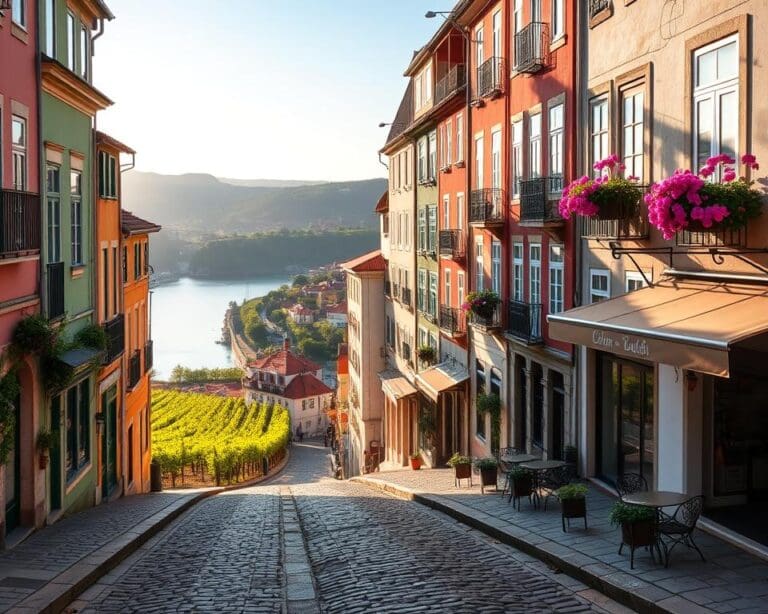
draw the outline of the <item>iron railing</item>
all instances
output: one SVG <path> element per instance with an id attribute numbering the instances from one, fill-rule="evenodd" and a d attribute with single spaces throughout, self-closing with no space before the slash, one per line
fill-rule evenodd
<path id="1" fill-rule="evenodd" d="M 503 58 L 497 57 L 491 57 L 482 63 L 477 69 L 477 96 L 481 98 L 497 96 L 503 92 L 504 76 L 503 63 Z"/>
<path id="2" fill-rule="evenodd" d="M 464 233 L 460 230 L 453 229 L 449 230 L 439 230 L 439 250 L 440 256 L 450 257 L 455 260 L 463 259 L 465 255 Z"/>
<path id="3" fill-rule="evenodd" d="M 401 287 L 401 303 L 408 307 L 412 307 L 412 290 L 409 288 Z"/>
<path id="4" fill-rule="evenodd" d="M 501 303 L 497 303 L 497 305 L 493 308 L 493 312 L 488 316 L 481 315 L 471 311 L 471 323 L 475 326 L 485 330 L 500 328 L 502 323 L 501 312 Z"/>
<path id="5" fill-rule="evenodd" d="M 504 206 L 505 200 L 504 191 L 499 188 L 485 188 L 487 189 L 472 190 L 470 200 L 470 222 L 472 223 L 485 225 L 503 223 L 504 219 Z"/>
<path id="6" fill-rule="evenodd" d="M 529 344 L 540 343 L 543 341 L 542 332 L 542 305 L 538 304 L 519 301 L 509 300 L 508 313 L 507 331 L 510 335 L 523 341 Z"/>
<path id="7" fill-rule="evenodd" d="M 148 373 L 152 369 L 153 365 L 153 340 L 148 340 L 144 348 L 144 373 Z"/>
<path id="8" fill-rule="evenodd" d="M 51 319 L 57 318 L 63 315 L 65 310 L 64 283 L 64 262 L 47 263 L 47 276 L 48 280 L 47 287 L 48 318 Z"/>
<path id="9" fill-rule="evenodd" d="M 277 384 L 268 382 L 260 381 L 254 378 L 254 379 L 247 380 L 249 388 L 253 389 L 270 394 L 282 395 L 284 391 L 285 387 Z"/>
<path id="10" fill-rule="evenodd" d="M 453 95 L 466 85 L 466 68 L 464 64 L 456 64 L 449 70 L 447 74 L 438 81 L 435 88 L 435 104 L 439 103 Z"/>
<path id="11" fill-rule="evenodd" d="M 106 350 L 103 361 L 104 364 L 110 364 L 124 352 L 125 328 L 125 320 L 123 314 L 118 314 L 111 320 L 102 325 L 103 326 L 107 342 L 106 345 Z"/>
<path id="12" fill-rule="evenodd" d="M 466 317 L 464 312 L 460 309 L 442 305 L 441 304 L 439 312 L 439 325 L 442 330 L 454 335 L 459 335 L 466 332 Z"/>
<path id="13" fill-rule="evenodd" d="M 141 351 L 136 349 L 129 359 L 129 367 L 128 371 L 129 373 L 128 388 L 131 389 L 135 388 L 141 379 Z"/>
<path id="14" fill-rule="evenodd" d="M 523 73 L 533 73 L 537 72 L 549 64 L 549 25 L 541 22 L 531 22 L 516 34 L 514 39 L 515 49 L 515 71 Z"/>
<path id="15" fill-rule="evenodd" d="M 40 196 L 34 193 L 2 189 L 0 193 L 0 259 L 33 252 L 40 252 Z"/>
<path id="16" fill-rule="evenodd" d="M 676 245 L 683 247 L 746 247 L 747 227 L 743 227 L 734 229 L 706 230 L 695 230 L 697 231 L 686 230 L 676 233 Z"/>
<path id="17" fill-rule="evenodd" d="M 603 11 L 609 9 L 611 5 L 611 0 L 589 0 L 589 12 L 590 20 L 596 16 Z"/>
<path id="18" fill-rule="evenodd" d="M 526 223 L 539 223 L 564 222 L 563 218 L 559 215 L 557 201 L 549 199 L 549 194 L 562 191 L 563 179 L 561 175 L 548 177 L 541 177 L 525 180 L 520 180 L 519 184 L 520 202 L 520 221 Z"/>
<path id="19" fill-rule="evenodd" d="M 636 200 L 612 205 L 612 213 L 610 218 L 605 216 L 584 217 L 582 223 L 582 237 L 586 238 L 619 240 L 626 239 L 640 239 L 649 237 L 649 228 L 647 216 L 647 209 L 644 205 L 641 194 L 648 190 L 647 186 L 638 186 L 640 191 Z"/>

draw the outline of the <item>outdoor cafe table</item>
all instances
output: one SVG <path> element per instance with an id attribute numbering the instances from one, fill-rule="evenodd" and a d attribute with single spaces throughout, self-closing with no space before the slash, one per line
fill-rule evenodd
<path id="1" fill-rule="evenodd" d="M 681 505 L 692 498 L 692 495 L 673 491 L 647 491 L 624 495 L 620 500 L 626 504 L 652 508 L 655 510 L 657 528 L 660 520 L 660 509 L 666 507 L 676 507 Z M 660 536 L 657 529 L 656 536 L 657 544 L 660 544 Z M 660 545 L 657 546 L 661 557 L 661 550 Z"/>
<path id="2" fill-rule="evenodd" d="M 533 471 L 536 475 L 535 479 L 536 489 L 535 498 L 538 497 L 539 481 L 541 475 L 551 470 L 560 468 L 568 465 L 564 461 L 556 460 L 536 460 L 520 463 L 519 467 Z"/>
<path id="3" fill-rule="evenodd" d="M 513 464 L 518 464 L 527 462 L 537 460 L 538 457 L 528 454 L 517 454 L 513 455 L 502 455 L 500 459 L 502 463 Z"/>

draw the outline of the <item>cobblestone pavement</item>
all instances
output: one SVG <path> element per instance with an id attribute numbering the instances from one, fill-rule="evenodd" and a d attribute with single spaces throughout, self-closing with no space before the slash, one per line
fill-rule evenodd
<path id="1" fill-rule="evenodd" d="M 584 585 L 562 574 L 555 574 L 535 560 L 418 504 L 397 499 L 360 484 L 329 479 L 326 449 L 311 443 L 293 447 L 292 459 L 282 474 L 267 484 L 218 495 L 196 505 L 82 595 L 69 611 L 100 612 L 358 612 L 562 612 L 603 611 L 585 597 L 590 593 Z M 622 610 L 616 603 L 600 601 L 615 611 Z"/>

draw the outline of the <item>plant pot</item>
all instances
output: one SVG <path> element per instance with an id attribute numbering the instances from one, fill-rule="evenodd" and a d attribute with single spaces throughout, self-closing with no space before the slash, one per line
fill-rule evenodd
<path id="1" fill-rule="evenodd" d="M 494 316 L 495 306 L 494 307 L 476 308 L 472 310 L 477 319 L 483 321 L 487 321 L 492 320 L 493 316 Z"/>
<path id="2" fill-rule="evenodd" d="M 463 463 L 461 464 L 454 465 L 454 471 L 455 479 L 471 479 L 471 463 Z"/>
<path id="3" fill-rule="evenodd" d="M 616 220 L 621 219 L 626 216 L 630 209 L 624 202 L 618 200 L 612 201 L 605 202 L 600 205 L 599 210 L 595 217 L 600 220 Z"/>
<path id="4" fill-rule="evenodd" d="M 574 499 L 565 499 L 561 500 L 561 509 L 563 518 L 582 518 L 586 516 L 586 498 L 576 498 Z"/>
<path id="5" fill-rule="evenodd" d="M 622 541 L 633 549 L 639 547 L 650 546 L 656 544 L 655 525 L 655 520 L 643 520 L 630 523 L 622 523 L 621 527 L 622 533 Z"/>
<path id="6" fill-rule="evenodd" d="M 533 480 L 531 476 L 520 477 L 512 478 L 512 494 L 514 498 L 520 498 L 529 497 L 533 492 Z"/>
<path id="7" fill-rule="evenodd" d="M 422 467 L 422 462 L 421 458 L 411 458 L 410 461 L 411 468 L 414 470 L 418 470 Z"/>
<path id="8" fill-rule="evenodd" d="M 481 481 L 481 487 L 490 486 L 497 487 L 497 467 L 488 468 L 480 469 Z"/>
<path id="9" fill-rule="evenodd" d="M 40 453 L 39 456 L 39 469 L 44 470 L 48 467 L 49 457 L 47 453 Z"/>

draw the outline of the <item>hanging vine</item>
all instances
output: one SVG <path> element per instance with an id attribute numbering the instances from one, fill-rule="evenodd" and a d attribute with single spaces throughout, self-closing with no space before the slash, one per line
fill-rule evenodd
<path id="1" fill-rule="evenodd" d="M 14 442 L 13 437 L 5 436 L 12 433 L 15 427 L 16 417 L 15 406 L 19 393 L 19 384 L 15 369 L 11 368 L 0 377 L 0 465 L 6 464 Z M 0 371 L 2 371 L 2 365 L 0 365 Z"/>
<path id="2" fill-rule="evenodd" d="M 495 452 L 499 449 L 500 445 L 501 421 L 501 401 L 499 395 L 495 394 L 479 394 L 476 400 L 476 409 L 479 416 L 484 416 L 489 413 L 491 420 L 491 450 Z"/>

